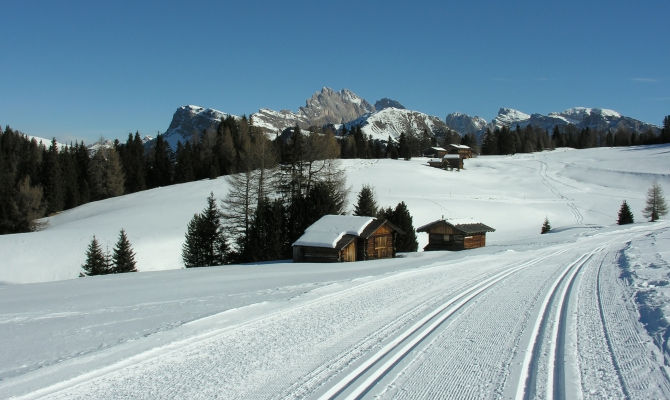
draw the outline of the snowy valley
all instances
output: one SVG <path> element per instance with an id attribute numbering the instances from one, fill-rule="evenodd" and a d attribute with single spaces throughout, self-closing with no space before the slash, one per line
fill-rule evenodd
<path id="1" fill-rule="evenodd" d="M 647 223 L 642 216 L 647 190 L 655 181 L 670 191 L 669 145 L 578 150 L 564 148 L 540 153 L 480 157 L 466 160 L 464 171 L 447 171 L 429 167 L 425 158 L 405 160 L 340 160 L 348 185 L 350 206 L 363 185 L 372 184 L 379 204 L 386 207 L 405 201 L 417 227 L 439 218 L 473 218 L 495 228 L 484 248 L 469 251 L 405 253 L 396 259 L 336 264 L 271 263 L 184 269 L 180 254 L 188 219 L 201 210 L 210 191 L 219 199 L 225 198 L 229 185 L 224 177 L 159 188 L 90 203 L 48 218 L 45 229 L 37 232 L 0 236 L 0 398 L 361 398 L 670 398 L 666 315 L 670 314 L 670 222 Z M 139 273 L 78 278 L 86 247 L 94 234 L 104 246 L 112 247 L 120 229 L 125 229 L 137 254 Z M 616 226 L 617 211 L 624 199 L 631 206 L 636 224 Z M 548 235 L 538 234 L 545 216 L 554 228 Z M 427 245 L 427 236 L 419 233 L 419 248 Z"/>

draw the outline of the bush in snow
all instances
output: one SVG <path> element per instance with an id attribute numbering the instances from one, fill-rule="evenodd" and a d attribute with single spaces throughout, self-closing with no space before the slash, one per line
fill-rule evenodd
<path id="1" fill-rule="evenodd" d="M 544 222 L 541 229 L 541 234 L 545 234 L 549 232 L 551 230 L 551 226 L 549 222 L 548 218 L 545 218 Z"/>

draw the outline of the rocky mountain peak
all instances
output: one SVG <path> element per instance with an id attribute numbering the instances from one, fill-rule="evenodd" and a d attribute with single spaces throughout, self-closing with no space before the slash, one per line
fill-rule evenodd
<path id="1" fill-rule="evenodd" d="M 376 102 L 374 106 L 376 111 L 380 111 L 386 108 L 406 109 L 405 108 L 402 104 L 395 100 L 388 98 L 382 98 Z"/>

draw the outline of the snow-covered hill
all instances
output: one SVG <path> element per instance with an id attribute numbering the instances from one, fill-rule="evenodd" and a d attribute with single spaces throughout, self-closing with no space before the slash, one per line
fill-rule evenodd
<path id="1" fill-rule="evenodd" d="M 670 313 L 670 221 L 646 223 L 641 215 L 647 188 L 656 180 L 668 192 L 667 156 L 670 145 L 625 148 L 567 149 L 532 154 L 482 157 L 466 160 L 466 169 L 455 173 L 428 167 L 425 160 L 344 160 L 351 202 L 364 184 L 373 184 L 379 206 L 391 206 L 405 200 L 416 227 L 439 218 L 473 218 L 497 229 L 487 236 L 487 247 L 468 251 L 410 253 L 394 259 L 352 263 L 315 264 L 283 262 L 180 270 L 179 254 L 188 219 L 203 208 L 210 190 L 221 199 L 228 189 L 225 179 L 206 180 L 151 190 L 85 205 L 50 218 L 42 232 L 0 236 L 0 339 L 0 398 L 104 399 L 131 398 L 395 398 L 670 398 L 666 359 L 667 317 Z M 123 226 L 136 250 L 141 272 L 74 279 L 92 234 L 111 247 Z M 629 202 L 637 223 L 625 227 L 613 224 L 623 199 Z M 553 230 L 545 236 L 538 233 L 545 216 L 550 219 Z M 425 234 L 418 234 L 422 247 L 426 242 Z M 11 284 L 60 279 L 54 282 Z"/>
<path id="2" fill-rule="evenodd" d="M 399 160 L 341 160 L 351 189 L 349 200 L 352 205 L 360 188 L 366 184 L 373 184 L 380 206 L 388 207 L 404 201 L 408 206 L 417 227 L 441 217 L 473 217 L 497 230 L 486 239 L 491 243 L 518 237 L 535 237 L 545 217 L 549 218 L 554 227 L 581 226 L 588 224 L 612 225 L 622 200 L 628 201 L 638 221 L 643 219 L 641 214 L 647 189 L 656 180 L 670 193 L 670 178 L 667 174 L 667 146 L 633 148 L 601 148 L 585 150 L 560 149 L 541 153 L 483 157 L 467 160 L 463 172 L 450 172 L 428 167 L 425 159 Z M 39 232 L 0 236 L 0 282 L 35 282 L 74 278 L 78 276 L 86 248 L 94 234 L 105 247 L 113 248 L 121 228 L 125 229 L 136 251 L 140 271 L 149 271 L 182 268 L 181 249 L 187 224 L 193 214 L 204 209 L 206 196 L 212 191 L 219 200 L 227 195 L 228 185 L 223 177 L 150 190 L 87 204 L 45 219 L 47 227 Z M 421 248 L 427 243 L 427 236 L 419 234 Z"/>

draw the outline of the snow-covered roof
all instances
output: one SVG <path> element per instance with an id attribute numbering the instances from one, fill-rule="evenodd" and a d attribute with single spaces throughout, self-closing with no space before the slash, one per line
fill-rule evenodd
<path id="1" fill-rule="evenodd" d="M 447 150 L 441 147 L 431 147 L 430 149 L 438 151 L 445 151 Z"/>
<path id="2" fill-rule="evenodd" d="M 305 232 L 297 241 L 293 243 L 293 246 L 301 246 L 320 247 L 335 248 L 339 240 L 345 235 L 351 235 L 360 236 L 364 230 L 374 219 L 373 217 L 361 216 L 335 215 L 325 215 L 305 230 Z"/>
<path id="3" fill-rule="evenodd" d="M 433 226 L 437 224 L 446 224 L 450 225 L 466 234 L 489 232 L 493 232 L 496 230 L 482 223 L 478 222 L 471 218 L 452 218 L 450 219 L 442 219 L 431 222 L 416 229 L 417 232 L 426 232 Z"/>
<path id="4" fill-rule="evenodd" d="M 461 149 L 470 149 L 470 147 L 466 145 L 453 144 L 449 145 L 454 148 Z"/>

